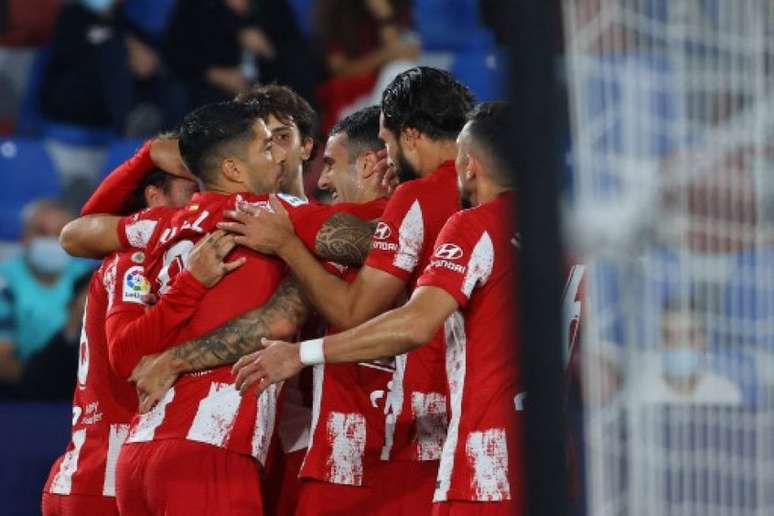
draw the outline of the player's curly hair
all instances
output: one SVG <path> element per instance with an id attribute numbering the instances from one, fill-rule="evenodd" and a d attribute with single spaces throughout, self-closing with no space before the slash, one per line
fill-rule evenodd
<path id="1" fill-rule="evenodd" d="M 414 67 L 396 76 L 383 92 L 381 105 L 385 127 L 397 135 L 406 128 L 413 128 L 434 140 L 454 140 L 466 121 L 466 115 L 473 106 L 474 98 L 470 90 L 455 79 L 449 72 L 429 67 Z"/>
<path id="2" fill-rule="evenodd" d="M 255 110 L 249 104 L 232 101 L 227 101 L 205 105 L 186 115 L 181 125 L 179 145 L 182 158 L 191 172 L 205 183 L 209 183 L 216 176 L 221 161 L 227 152 L 234 153 L 239 151 L 235 145 L 247 145 L 255 137 L 252 128 L 258 118 Z"/>

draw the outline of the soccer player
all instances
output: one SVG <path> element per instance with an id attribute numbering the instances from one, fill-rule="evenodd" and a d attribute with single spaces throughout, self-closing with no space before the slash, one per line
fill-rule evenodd
<path id="1" fill-rule="evenodd" d="M 446 330 L 445 362 L 450 394 L 451 418 L 438 473 L 433 509 L 433 515 L 523 515 L 523 481 L 521 451 L 522 412 L 517 407 L 523 386 L 517 363 L 518 339 L 509 316 L 517 305 L 514 291 L 518 241 L 512 221 L 514 204 L 513 179 L 505 160 L 510 142 L 505 127 L 510 111 L 504 103 L 484 103 L 474 110 L 458 138 L 457 177 L 463 205 L 475 207 L 458 212 L 447 221 L 435 242 L 433 255 L 417 282 L 417 288 L 406 304 L 348 331 L 297 345 L 283 342 L 266 342 L 267 348 L 236 363 L 237 381 L 241 388 L 258 381 L 260 390 L 307 365 L 332 364 L 395 356 L 427 345 L 442 325 Z"/>
<path id="2" fill-rule="evenodd" d="M 460 207 L 454 162 L 457 153 L 456 138 L 474 101 L 469 90 L 444 71 L 420 66 L 399 74 L 385 90 L 382 98 L 379 136 L 385 143 L 389 156 L 402 183 L 390 198 L 372 240 L 372 246 L 365 264 L 352 282 L 347 282 L 325 270 L 293 234 L 293 226 L 284 215 L 263 212 L 257 217 L 237 215 L 238 225 L 229 224 L 222 227 L 243 234 L 235 240 L 262 252 L 275 253 L 288 264 L 316 309 L 337 329 L 352 328 L 392 308 L 408 292 L 413 291 L 420 273 L 431 260 L 435 238 L 443 225 Z M 384 497 L 385 510 L 405 511 L 408 515 L 430 513 L 436 473 L 447 426 L 447 390 L 444 370 L 443 331 L 439 330 L 429 344 L 396 358 L 396 369 L 386 401 L 387 420 L 382 459 L 391 461 L 384 469 L 383 485 L 395 488 Z M 304 229 L 295 224 L 296 233 Z"/>
<path id="3" fill-rule="evenodd" d="M 66 451 L 53 465 L 43 492 L 42 509 L 44 516 L 79 514 L 118 514 L 115 497 L 115 463 L 130 422 L 137 409 L 137 396 L 132 385 L 115 375 L 109 366 L 104 324 L 108 303 L 109 292 L 115 288 L 114 264 L 118 255 L 111 255 L 103 261 L 90 280 L 80 344 L 77 383 L 73 398 L 73 419 L 71 439 Z M 196 183 L 178 169 L 179 176 L 166 173 L 159 169 L 152 169 L 137 185 L 126 206 L 120 207 L 128 212 L 148 207 L 185 205 L 196 190 Z M 201 269 L 206 252 L 215 252 L 215 247 L 200 248 L 189 264 L 192 274 L 204 280 L 207 272 Z M 164 163 L 158 156 L 166 143 L 162 140 L 156 140 L 143 147 L 143 156 L 150 168 L 155 164 L 151 158 L 152 147 L 157 162 Z M 126 183 L 124 171 L 121 167 L 106 179 L 114 184 Z M 95 197 L 90 204 L 97 205 L 101 201 Z M 100 207 L 112 209 L 102 203 Z"/>

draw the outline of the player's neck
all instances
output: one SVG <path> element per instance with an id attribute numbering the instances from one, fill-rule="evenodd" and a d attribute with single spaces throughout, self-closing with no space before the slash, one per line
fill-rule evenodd
<path id="1" fill-rule="evenodd" d="M 433 142 L 425 146 L 420 153 L 419 173 L 421 177 L 426 177 L 434 172 L 444 163 L 448 161 L 455 161 L 457 153 L 457 147 L 456 142 L 449 140 L 443 140 L 441 141 Z"/>
<path id="2" fill-rule="evenodd" d="M 502 194 L 511 190 L 511 188 L 498 185 L 490 181 L 483 181 L 477 186 L 476 193 L 476 206 L 488 203 L 493 201 Z"/>
<path id="3" fill-rule="evenodd" d="M 282 192 L 304 200 L 308 200 L 304 188 L 302 170 L 300 166 L 296 176 L 296 177 L 288 187 L 286 192 Z"/>

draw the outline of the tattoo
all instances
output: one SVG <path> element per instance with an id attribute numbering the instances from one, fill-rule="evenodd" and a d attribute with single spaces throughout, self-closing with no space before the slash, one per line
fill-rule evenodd
<path id="1" fill-rule="evenodd" d="M 243 356 L 261 348 L 260 339 L 264 337 L 269 338 L 290 338 L 297 328 L 305 321 L 309 311 L 308 304 L 295 280 L 291 278 L 284 280 L 267 303 L 231 320 L 205 336 L 187 342 L 168 350 L 173 357 L 182 361 L 187 371 L 202 370 L 233 363 Z"/>
<path id="2" fill-rule="evenodd" d="M 345 265 L 360 266 L 364 263 L 371 246 L 371 240 L 376 226 L 374 222 L 365 221 L 347 213 L 340 212 L 333 215 L 322 225 L 318 233 L 315 244 L 315 254 L 321 259 Z"/>

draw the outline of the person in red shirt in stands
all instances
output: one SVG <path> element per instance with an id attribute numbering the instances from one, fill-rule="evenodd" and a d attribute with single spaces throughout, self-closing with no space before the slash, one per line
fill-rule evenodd
<path id="1" fill-rule="evenodd" d="M 340 334 L 297 344 L 276 341 L 265 342 L 266 348 L 239 361 L 234 368 L 241 389 L 258 382 L 259 392 L 307 365 L 360 361 L 395 355 L 426 346 L 441 326 L 446 330 L 445 362 L 450 394 L 451 418 L 442 454 L 434 497 L 433 515 L 523 514 L 524 481 L 522 468 L 521 431 L 523 413 L 519 401 L 523 386 L 517 362 L 519 343 L 510 318 L 502 314 L 513 313 L 517 302 L 514 291 L 519 241 L 512 222 L 515 199 L 512 175 L 506 163 L 508 136 L 504 130 L 510 113 L 505 103 L 484 103 L 476 108 L 458 138 L 457 177 L 464 209 L 448 219 L 436 240 L 433 255 L 417 282 L 417 287 L 407 304 Z"/>
<path id="2" fill-rule="evenodd" d="M 391 196 L 374 234 L 369 255 L 353 281 L 347 282 L 325 270 L 294 234 L 304 229 L 281 215 L 261 212 L 259 217 L 236 214 L 237 223 L 225 223 L 219 227 L 242 234 L 235 239 L 257 250 L 276 254 L 288 264 L 314 306 L 330 324 L 341 330 L 354 327 L 392 308 L 415 288 L 417 279 L 432 258 L 434 241 L 445 222 L 458 210 L 460 205 L 454 161 L 457 155 L 456 138 L 473 103 L 472 93 L 447 72 L 427 67 L 417 67 L 398 75 L 383 93 L 379 135 L 402 183 Z M 395 373 L 386 396 L 386 426 L 381 483 L 394 490 L 384 495 L 384 510 L 404 511 L 411 514 L 430 513 L 436 475 L 447 428 L 447 392 L 443 348 L 444 335 L 440 328 L 430 344 L 396 357 Z"/>

